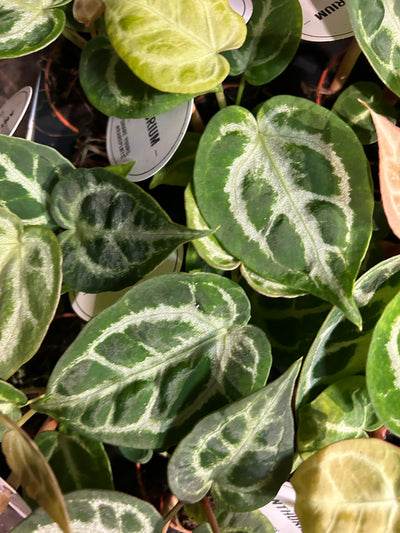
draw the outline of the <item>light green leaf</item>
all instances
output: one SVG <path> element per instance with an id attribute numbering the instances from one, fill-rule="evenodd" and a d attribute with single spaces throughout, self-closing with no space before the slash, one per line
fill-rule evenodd
<path id="1" fill-rule="evenodd" d="M 234 513 L 219 509 L 216 512 L 216 517 L 221 533 L 274 533 L 275 529 L 270 522 L 260 511 L 256 511 L 241 513 Z"/>
<path id="2" fill-rule="evenodd" d="M 219 52 L 240 47 L 246 38 L 246 25 L 242 17 L 233 11 L 226 0 L 200 0 L 193 2 L 178 0 L 172 4 L 163 0 L 126 0 L 122 3 L 118 0 L 105 0 L 106 11 L 105 16 L 107 31 L 113 46 L 121 58 L 141 80 L 158 90 L 173 93 L 201 93 L 212 89 L 224 80 L 229 73 L 229 63 Z"/>
<path id="3" fill-rule="evenodd" d="M 368 60 L 377 74 L 388 87 L 400 97 L 400 70 L 399 66 L 400 34 L 400 27 L 399 8 L 397 2 L 392 0 L 379 0 L 375 2 L 365 2 L 362 0 L 354 0 L 345 4 L 346 5 L 350 19 L 357 41 Z"/>
<path id="4" fill-rule="evenodd" d="M 200 273 L 192 275 L 180 273 L 157 276 L 137 285 L 116 303 L 91 320 L 58 362 L 49 380 L 46 397 L 34 403 L 36 409 L 65 422 L 68 427 L 93 438 L 114 444 L 149 450 L 165 448 L 178 441 L 202 416 L 263 386 L 269 372 L 271 357 L 269 344 L 263 332 L 257 328 L 247 325 L 250 315 L 249 302 L 243 290 L 230 280 L 217 275 Z"/>
<path id="5" fill-rule="evenodd" d="M 6 207 L 21 218 L 24 224 L 37 225 L 43 225 L 53 229 L 57 227 L 47 210 L 47 206 L 49 194 L 54 185 L 63 173 L 74 168 L 71 163 L 52 148 L 22 139 L 0 135 L 0 206 Z"/>
<path id="6" fill-rule="evenodd" d="M 4 381 L 0 381 L 0 412 L 6 415 L 15 422 L 21 418 L 21 407 L 27 403 L 28 399 L 24 393 L 15 388 L 10 384 Z M 0 441 L 3 436 L 6 431 L 7 430 L 0 426 Z"/>
<path id="7" fill-rule="evenodd" d="M 192 230 L 172 222 L 155 200 L 135 184 L 101 168 L 89 169 L 77 169 L 65 176 L 54 188 L 51 199 L 51 208 L 53 216 L 60 226 L 66 230 L 58 236 L 63 254 L 63 267 L 64 281 L 69 288 L 91 293 L 122 289 L 135 283 L 151 272 L 181 244 L 203 235 L 208 232 Z"/>
<path id="8" fill-rule="evenodd" d="M 95 531 L 103 533 L 162 533 L 163 525 L 163 520 L 156 510 L 150 504 L 139 499 L 120 492 L 109 491 L 83 490 L 66 495 L 65 500 L 70 517 L 72 533 L 91 533 Z M 38 509 L 15 528 L 12 533 L 59 533 L 59 529 L 42 510 Z"/>
<path id="9" fill-rule="evenodd" d="M 353 438 L 368 438 L 367 432 L 375 430 L 382 425 L 377 418 L 366 388 L 364 376 L 349 376 L 338 381 L 328 387 L 313 401 L 300 407 L 297 414 L 297 442 L 298 448 L 303 460 L 316 451 L 336 441 Z"/>
<path id="10" fill-rule="evenodd" d="M 400 401 L 400 353 L 399 349 L 400 327 L 400 292 L 397 293 L 387 306 L 377 322 L 372 338 L 369 350 L 367 364 L 367 385 L 375 410 L 382 421 L 395 435 L 400 435 L 400 421 L 399 417 Z"/>
<path id="11" fill-rule="evenodd" d="M 136 162 L 129 162 L 127 163 L 122 163 L 118 165 L 111 165 L 103 168 L 106 170 L 124 178 L 126 178 L 133 167 L 135 163 Z"/>
<path id="12" fill-rule="evenodd" d="M 278 6 L 274 0 L 265 0 L 261 2 L 254 2 L 254 9 L 250 20 L 247 25 L 248 34 L 245 43 L 237 50 L 224 53 L 231 66 L 230 75 L 244 74 L 245 79 L 251 84 L 256 85 L 266 84 L 277 76 L 286 68 L 296 52 L 300 41 L 302 26 L 302 12 L 298 0 L 280 0 Z"/>
<path id="13" fill-rule="evenodd" d="M 52 519 L 56 521 L 64 533 L 72 533 L 69 520 L 62 493 L 53 472 L 35 443 L 29 438 L 27 434 L 5 415 L 0 412 L 0 423 L 8 429 L 2 440 L 2 450 L 9 466 L 15 477 L 22 485 L 27 494 L 41 505 L 46 512 Z"/>
<path id="14" fill-rule="evenodd" d="M 17 57 L 29 54 L 43 48 L 52 42 L 60 35 L 64 28 L 65 22 L 65 16 L 64 12 L 60 7 L 70 2 L 72 0 L 41 0 L 40 2 L 32 0 L 2 0 L 0 7 L 0 18 L 1 22 L 0 31 L 0 58 L 8 58 Z"/>
<path id="15" fill-rule="evenodd" d="M 107 38 L 103 37 L 97 37 L 89 42 L 82 52 L 79 70 L 80 82 L 91 104 L 105 114 L 122 118 L 148 118 L 164 113 L 193 98 L 194 94 L 173 94 L 159 91 L 141 81 L 117 55 Z"/>
<path id="16" fill-rule="evenodd" d="M 359 374 L 364 374 L 367 356 L 373 331 L 385 307 L 400 290 L 400 257 L 396 256 L 380 263 L 364 274 L 356 284 L 354 295 L 361 312 L 363 320 L 363 332 L 359 331 L 345 320 L 344 314 L 337 309 L 333 309 L 322 326 L 304 362 L 299 381 L 296 401 L 297 407 L 303 402 L 311 402 L 328 385 L 344 377 Z"/>
<path id="17" fill-rule="evenodd" d="M 232 106 L 221 110 L 209 122 L 201 139 L 196 158 L 194 177 L 194 194 L 202 215 L 209 226 L 217 229 L 215 235 L 228 252 L 242 261 L 247 268 L 262 277 L 301 292 L 309 292 L 338 306 L 350 320 L 360 327 L 361 319 L 352 295 L 354 281 L 367 248 L 371 233 L 373 202 L 369 167 L 362 147 L 352 130 L 330 111 L 304 99 L 290 96 L 277 96 L 264 103 L 255 117 L 242 107 Z"/>
<path id="18" fill-rule="evenodd" d="M 4 208 L 0 208 L 0 338 L 0 377 L 7 380 L 18 368 L 35 354 L 41 343 L 55 312 L 59 300 L 61 285 L 61 252 L 55 236 L 50 230 L 39 226 L 24 226 L 19 218 Z"/>
<path id="19" fill-rule="evenodd" d="M 59 481 L 60 487 L 63 493 L 84 489 L 107 489 L 111 490 L 114 488 L 110 463 L 102 443 L 88 439 L 78 435 L 70 435 L 57 431 L 44 431 L 37 436 L 35 441 Z"/>
<path id="20" fill-rule="evenodd" d="M 233 511 L 243 512 L 257 509 L 272 500 L 289 474 L 292 466 L 294 450 L 294 427 L 291 409 L 291 399 L 296 378 L 301 362 L 297 362 L 282 376 L 262 389 L 205 417 L 194 428 L 178 445 L 172 456 L 168 465 L 168 483 L 172 491 L 181 501 L 193 503 L 201 500 L 211 488 L 215 502 Z"/>
<path id="21" fill-rule="evenodd" d="M 374 83 L 370 82 L 358 82 L 348 87 L 340 94 L 331 110 L 345 121 L 353 130 L 362 144 L 369 144 L 377 142 L 377 135 L 370 112 L 366 108 L 359 100 L 359 99 L 365 102 L 376 112 L 384 116 L 396 124 L 396 111 L 395 107 L 384 100 L 382 89 Z"/>
<path id="22" fill-rule="evenodd" d="M 319 451 L 304 462 L 293 475 L 291 481 L 296 491 L 296 502 L 295 509 L 304 533 L 353 533 L 357 532 L 392 533 L 398 532 L 400 527 L 400 448 L 378 439 L 354 439 L 335 443 Z"/>

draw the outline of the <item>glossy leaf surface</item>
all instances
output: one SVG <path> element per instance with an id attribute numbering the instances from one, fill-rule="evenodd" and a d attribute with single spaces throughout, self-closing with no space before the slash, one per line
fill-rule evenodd
<path id="1" fill-rule="evenodd" d="M 400 436 L 400 421 L 399 417 L 400 401 L 400 352 L 399 348 L 400 334 L 400 297 L 398 292 L 393 299 L 387 306 L 379 320 L 374 331 L 368 355 L 367 370 L 367 381 L 368 389 L 376 411 L 382 422 L 394 433 Z"/>
<path id="2" fill-rule="evenodd" d="M 392 0 L 380 0 L 376 2 L 366 2 L 362 0 L 354 0 L 346 4 L 352 26 L 357 40 L 362 50 L 377 74 L 385 84 L 395 93 L 400 97 L 400 72 L 398 67 L 400 43 L 399 22 L 399 10 L 397 2 Z"/>
<path id="3" fill-rule="evenodd" d="M 0 31 L 0 58 L 9 58 L 23 56 L 44 48 L 58 37 L 64 29 L 65 21 L 65 15 L 63 11 L 60 7 L 70 2 L 70 0 L 43 0 L 39 2 L 34 2 L 31 0 L 2 0 L 0 7 L 0 18 L 1 22 Z"/>
<path id="4" fill-rule="evenodd" d="M 235 106 L 223 109 L 211 119 L 201 139 L 196 159 L 194 177 L 194 194 L 202 215 L 210 227 L 218 228 L 215 234 L 224 247 L 250 270 L 269 281 L 274 281 L 295 291 L 308 292 L 327 300 L 341 308 L 349 319 L 360 326 L 361 320 L 352 296 L 353 284 L 370 239 L 373 202 L 368 164 L 361 145 L 353 132 L 333 113 L 311 102 L 292 96 L 280 96 L 269 99 L 259 110 L 256 119 L 248 110 Z"/>
<path id="5" fill-rule="evenodd" d="M 97 37 L 88 43 L 82 53 L 79 71 L 81 84 L 90 102 L 104 114 L 121 118 L 147 118 L 164 113 L 193 98 L 194 94 L 175 94 L 158 91 L 140 80 L 119 57 L 106 37 Z"/>
<path id="6" fill-rule="evenodd" d="M 246 38 L 246 26 L 242 17 L 233 11 L 226 0 L 200 0 L 188 3 L 187 0 L 178 0 L 171 4 L 162 0 L 126 0 L 122 3 L 118 0 L 105 0 L 106 10 L 105 16 L 107 31 L 112 43 L 118 54 L 138 77 L 151 86 L 161 91 L 187 93 L 203 92 L 210 90 L 223 81 L 229 73 L 229 63 L 219 52 L 240 47 Z"/>
<path id="7" fill-rule="evenodd" d="M 142 500 L 120 492 L 107 491 L 83 490 L 71 493 L 66 496 L 65 500 L 71 520 L 72 533 L 91 533 L 95 531 L 103 533 L 162 533 L 163 523 L 162 518 L 152 506 Z M 59 533 L 59 529 L 41 509 L 37 509 L 34 513 L 27 518 L 14 529 L 13 533 Z"/>
<path id="8" fill-rule="evenodd" d="M 246 80 L 252 85 L 261 85 L 269 82 L 281 73 L 287 66 L 293 57 L 299 45 L 302 26 L 302 14 L 300 5 L 297 0 L 281 0 L 278 7 L 273 0 L 259 1 L 253 3 L 254 9 L 250 20 L 247 25 L 248 31 L 246 41 L 239 49 L 224 53 L 231 65 L 230 75 L 244 74 Z"/>
<path id="9" fill-rule="evenodd" d="M 328 385 L 343 377 L 365 373 L 366 360 L 373 331 L 385 307 L 400 290 L 400 257 L 396 256 L 380 263 L 364 274 L 356 284 L 354 294 L 363 318 L 363 331 L 359 331 L 345 320 L 344 315 L 337 309 L 333 309 L 322 326 L 304 362 L 299 381 L 296 404 L 299 405 L 303 402 L 311 402 Z"/>
<path id="10" fill-rule="evenodd" d="M 173 454 L 168 465 L 168 475 L 169 485 L 173 493 L 182 501 L 193 503 L 202 499 L 210 489 L 217 504 L 221 503 L 225 508 L 241 512 L 257 509 L 271 501 L 290 472 L 294 453 L 293 445 L 294 431 L 291 409 L 291 398 L 300 363 L 296 363 L 282 376 L 262 389 L 245 398 L 223 408 L 205 417 L 194 428 L 179 444 Z"/>
<path id="11" fill-rule="evenodd" d="M 90 293 L 121 289 L 137 282 L 153 270 L 181 244 L 208 233 L 189 229 L 172 222 L 156 201 L 135 184 L 102 169 L 78 169 L 71 173 L 58 183 L 53 191 L 51 201 L 52 214 L 61 227 L 66 229 L 59 237 L 63 255 L 63 267 L 64 281 L 70 288 Z"/>
<path id="12" fill-rule="evenodd" d="M 59 300 L 61 285 L 61 252 L 55 236 L 50 230 L 39 226 L 24 226 L 19 218 L 4 208 L 0 208 L 0 302 L 0 378 L 7 379 L 24 363 L 30 359 L 37 351 L 52 319 Z"/>
<path id="13" fill-rule="evenodd" d="M 22 139 L 0 135 L 0 206 L 4 206 L 20 217 L 24 224 L 37 225 L 43 225 L 52 228 L 57 227 L 47 210 L 48 197 L 57 180 L 66 172 L 74 168 L 71 163 L 52 148 Z"/>
<path id="14" fill-rule="evenodd" d="M 91 320 L 60 360 L 50 378 L 46 396 L 34 404 L 36 409 L 49 414 L 79 432 L 97 439 L 123 446 L 146 449 L 164 448 L 177 441 L 205 414 L 227 403 L 247 395 L 263 386 L 269 373 L 271 358 L 269 343 L 261 330 L 247 324 L 250 314 L 249 302 L 242 289 L 230 280 L 216 275 L 199 273 L 194 275 L 184 274 L 172 274 L 156 277 L 137 285 L 116 303 Z"/>
<path id="15" fill-rule="evenodd" d="M 0 412 L 6 415 L 15 422 L 21 418 L 21 407 L 27 403 L 28 399 L 25 394 L 14 387 L 11 384 L 4 381 L 0 381 Z M 0 426 L 0 441 L 6 430 Z"/>
<path id="16" fill-rule="evenodd" d="M 400 490 L 400 449 L 379 439 L 357 439 L 337 442 L 319 451 L 303 463 L 297 470 L 291 479 L 297 493 L 295 510 L 300 520 L 304 533 L 350 533 L 359 532 L 396 533 L 400 527 L 400 506 L 399 502 Z"/>

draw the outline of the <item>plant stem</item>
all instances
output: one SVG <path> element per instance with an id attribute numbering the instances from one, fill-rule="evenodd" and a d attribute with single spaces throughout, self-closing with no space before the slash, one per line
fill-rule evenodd
<path id="1" fill-rule="evenodd" d="M 226 99 L 224 94 L 224 90 L 222 89 L 223 90 L 216 93 L 216 98 L 220 109 L 222 109 L 225 107 L 227 107 L 227 104 Z"/>
<path id="2" fill-rule="evenodd" d="M 66 38 L 78 47 L 83 50 L 85 47 L 87 43 L 88 42 L 75 31 L 67 27 L 65 27 L 62 33 L 65 38 Z"/>
<path id="3" fill-rule="evenodd" d="M 242 75 L 240 81 L 240 83 L 238 89 L 236 100 L 235 104 L 239 106 L 241 103 L 242 98 L 246 83 L 246 81 L 244 75 Z"/>
<path id="4" fill-rule="evenodd" d="M 220 533 L 220 530 L 213 511 L 206 495 L 201 501 L 201 504 L 205 512 L 209 523 L 213 532 L 214 533 Z"/>
<path id="5" fill-rule="evenodd" d="M 329 90 L 329 94 L 333 95 L 334 94 L 341 90 L 349 77 L 361 53 L 361 50 L 355 38 L 354 38 L 348 48 L 342 60 L 331 84 Z"/>
<path id="6" fill-rule="evenodd" d="M 183 502 L 179 501 L 178 502 L 178 503 L 172 507 L 173 508 L 169 510 L 163 518 L 164 524 L 166 524 L 183 508 L 184 504 Z"/>
<path id="7" fill-rule="evenodd" d="M 34 415 L 36 414 L 36 411 L 33 409 L 29 409 L 19 420 L 17 423 L 18 426 L 21 427 Z"/>

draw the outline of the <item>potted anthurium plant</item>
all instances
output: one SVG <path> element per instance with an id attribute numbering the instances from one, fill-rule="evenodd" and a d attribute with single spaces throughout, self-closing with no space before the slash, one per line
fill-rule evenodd
<path id="1" fill-rule="evenodd" d="M 394 249 L 400 232 L 399 205 L 399 132 L 395 124 L 397 96 L 400 92 L 398 9 L 390 0 L 345 2 L 356 39 L 350 46 L 367 59 L 369 77 L 350 84 L 351 62 L 347 53 L 338 69 L 346 74 L 325 89 L 325 106 L 286 91 L 278 94 L 268 87 L 288 70 L 298 50 L 302 31 L 302 10 L 298 0 L 253 0 L 253 13 L 247 24 L 226 0 L 74 0 L 3 0 L 0 7 L 0 59 L 29 55 L 67 36 L 80 50 L 79 79 L 89 102 L 104 114 L 126 120 L 155 117 L 204 94 L 221 106 L 194 142 L 192 137 L 151 183 L 185 187 L 186 225 L 176 224 L 149 193 L 128 179 L 134 162 L 100 168 L 78 168 L 53 148 L 19 138 L 0 135 L 0 382 L 2 451 L 12 472 L 9 482 L 41 506 L 15 528 L 15 532 L 84 532 L 162 533 L 183 506 L 196 532 L 273 532 L 273 524 L 257 510 L 272 501 L 289 478 L 296 491 L 296 510 L 303 532 L 399 532 L 400 449 L 370 435 L 380 428 L 400 436 L 400 256 L 385 257 L 382 243 L 389 235 Z M 133 286 L 122 298 L 88 322 L 58 360 L 43 391 L 29 390 L 23 382 L 60 304 L 60 295 L 69 289 L 91 293 L 118 290 Z M 163 505 L 145 501 L 145 491 L 114 490 L 110 461 L 111 454 L 122 454 L 139 467 L 163 459 L 167 475 L 152 482 L 163 487 Z M 187 242 L 186 272 L 161 275 L 143 281 L 174 249 Z M 29 436 L 21 427 L 47 417 L 54 422 L 53 429 Z M 224 85 L 228 76 L 236 81 L 236 105 L 225 105 Z M 267 88 L 255 109 L 245 107 L 245 96 L 258 88 Z M 370 150 L 379 139 L 379 184 L 374 150 Z"/>

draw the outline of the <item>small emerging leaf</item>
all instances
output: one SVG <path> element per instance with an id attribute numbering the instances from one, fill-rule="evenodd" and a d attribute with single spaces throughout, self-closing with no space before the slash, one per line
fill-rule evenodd
<path id="1" fill-rule="evenodd" d="M 104 3 L 100 0 L 73 0 L 73 15 L 75 19 L 79 22 L 83 24 L 87 27 L 100 17 L 104 11 Z"/>
<path id="2" fill-rule="evenodd" d="M 15 422 L 21 418 L 21 407 L 27 403 L 28 399 L 25 394 L 12 386 L 11 384 L 4 381 L 0 381 L 0 412 L 6 415 Z M 0 441 L 4 433 L 8 430 L 0 426 Z"/>

